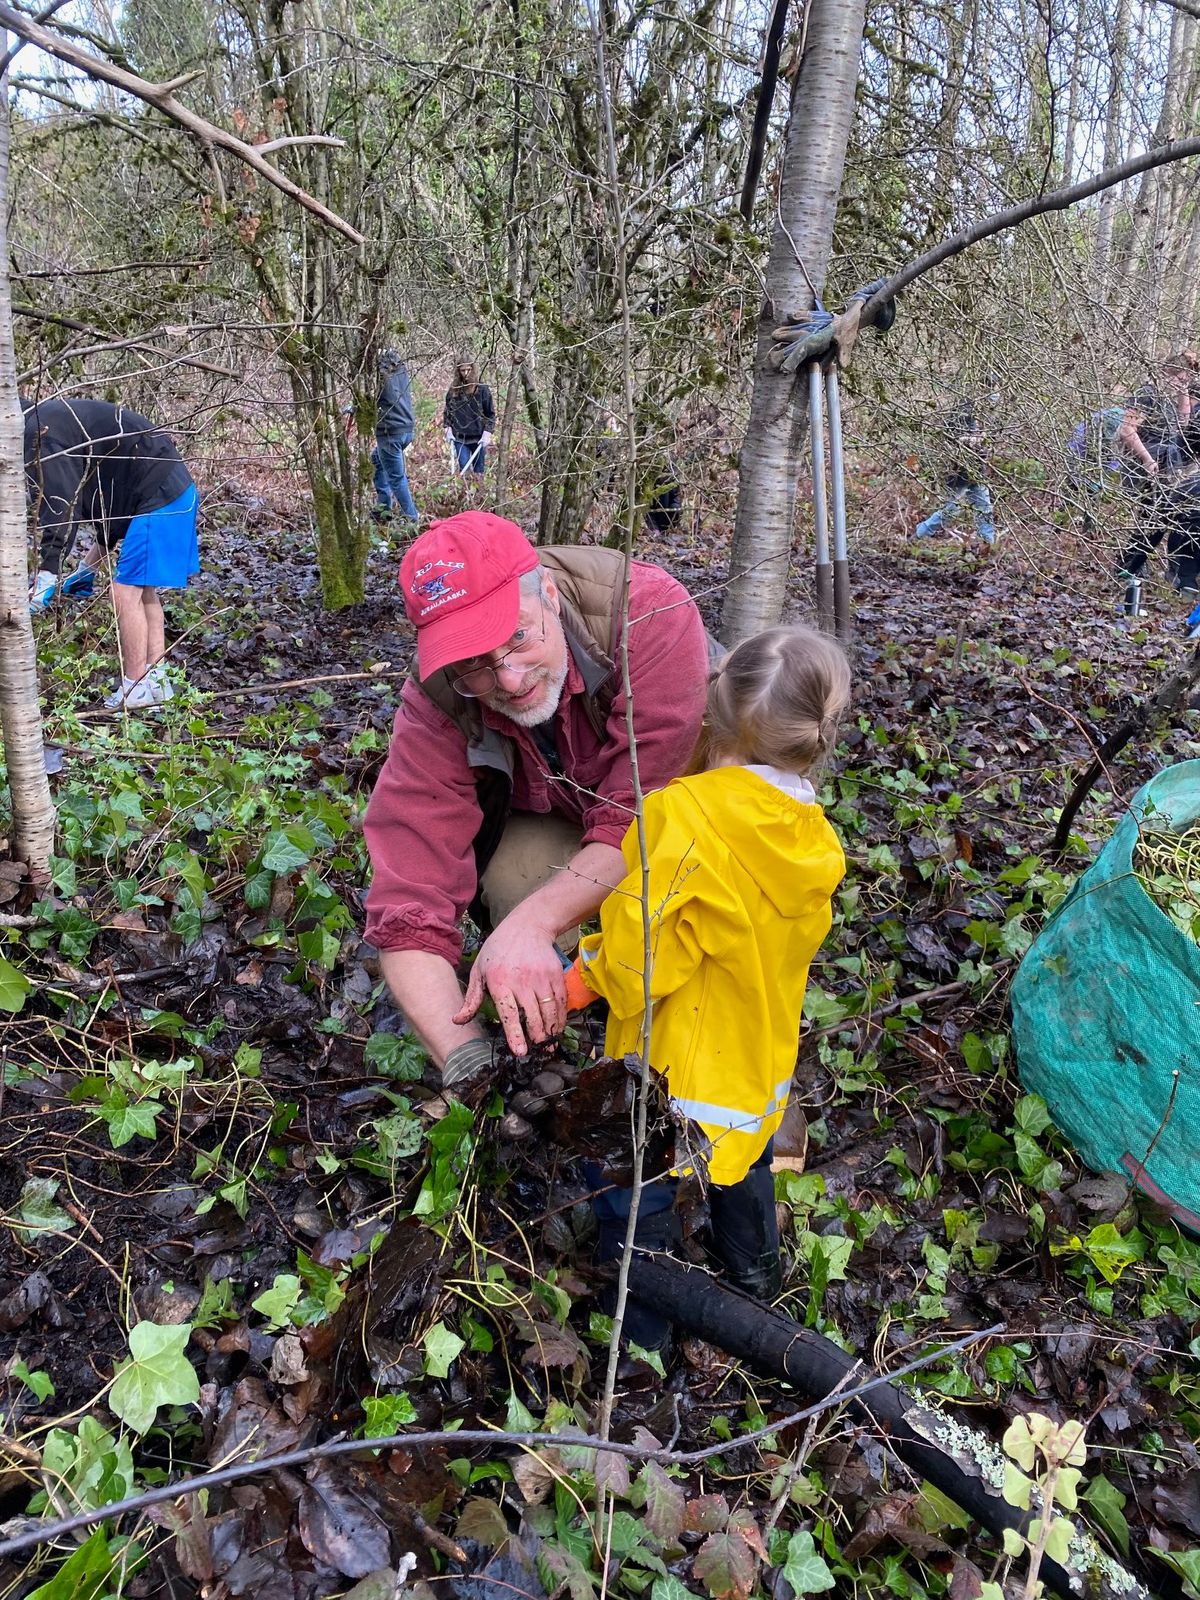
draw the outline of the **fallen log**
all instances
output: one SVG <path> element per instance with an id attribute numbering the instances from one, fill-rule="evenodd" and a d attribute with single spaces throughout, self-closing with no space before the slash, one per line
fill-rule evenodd
<path id="1" fill-rule="evenodd" d="M 813 1400 L 830 1395 L 848 1382 L 859 1382 L 873 1375 L 857 1358 L 783 1314 L 720 1282 L 706 1271 L 659 1256 L 636 1254 L 630 1264 L 629 1293 L 671 1316 L 678 1326 L 744 1362 L 761 1376 L 785 1380 Z M 885 1385 L 864 1398 L 847 1402 L 847 1411 L 918 1477 L 929 1482 L 1000 1539 L 1008 1527 L 1024 1534 L 1032 1515 L 1009 1505 L 1000 1494 L 1007 1458 L 991 1439 L 896 1385 Z M 1044 1556 L 1039 1572 L 1044 1582 L 1066 1600 L 1164 1600 L 1180 1592 L 1173 1586 L 1152 1592 L 1103 1551 L 1076 1518 L 1077 1533 L 1071 1544 L 1069 1568 Z"/>

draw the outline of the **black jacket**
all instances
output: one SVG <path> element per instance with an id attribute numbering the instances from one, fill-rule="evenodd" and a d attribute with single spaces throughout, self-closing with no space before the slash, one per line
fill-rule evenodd
<path id="1" fill-rule="evenodd" d="M 69 542 L 80 524 L 92 524 L 106 547 L 112 548 L 124 535 L 132 518 L 169 504 L 191 487 L 192 478 L 171 438 L 148 419 L 124 406 L 102 401 L 51 399 L 35 403 L 24 402 L 24 455 L 28 496 L 37 520 L 40 539 L 39 568 L 57 573 Z"/>
<path id="2" fill-rule="evenodd" d="M 494 432 L 496 418 L 493 401 L 488 387 L 480 382 L 470 391 L 451 387 L 446 396 L 442 423 L 452 431 L 454 438 L 473 445 L 478 443 L 484 432 Z"/>
<path id="3" fill-rule="evenodd" d="M 411 439 L 414 432 L 414 415 L 409 374 L 405 366 L 401 365 L 390 372 L 382 379 L 378 400 L 376 435 L 382 439 L 395 440 Z"/>

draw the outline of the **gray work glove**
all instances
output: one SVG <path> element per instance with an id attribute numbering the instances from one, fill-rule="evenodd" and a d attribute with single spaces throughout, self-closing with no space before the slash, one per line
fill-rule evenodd
<path id="1" fill-rule="evenodd" d="M 460 1091 L 479 1080 L 493 1069 L 493 1047 L 487 1040 L 477 1039 L 465 1042 L 452 1050 L 446 1058 L 442 1071 L 442 1089 L 448 1091 Z"/>

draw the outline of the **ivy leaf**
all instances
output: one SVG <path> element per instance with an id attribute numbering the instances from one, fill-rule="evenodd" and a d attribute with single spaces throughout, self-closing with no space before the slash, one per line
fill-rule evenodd
<path id="1" fill-rule="evenodd" d="M 1111 1222 L 1093 1227 L 1084 1241 L 1083 1247 L 1088 1257 L 1108 1283 L 1115 1283 L 1128 1266 L 1144 1258 L 1146 1249 L 1146 1238 L 1136 1228 L 1123 1237 Z"/>
<path id="2" fill-rule="evenodd" d="M 505 1431 L 537 1433 L 539 1427 L 538 1420 L 519 1398 L 514 1391 L 510 1391 L 505 1417 Z"/>
<path id="3" fill-rule="evenodd" d="M 361 1430 L 362 1436 L 367 1439 L 387 1437 L 397 1434 L 401 1428 L 417 1420 L 417 1414 L 409 1396 L 404 1390 L 383 1395 L 363 1397 L 362 1404 L 365 1419 Z"/>
<path id="4" fill-rule="evenodd" d="M 637 1481 L 644 1494 L 644 1521 L 648 1530 L 662 1545 L 673 1546 L 678 1544 L 684 1518 L 685 1499 L 682 1487 L 668 1477 L 663 1468 L 656 1462 L 646 1464 Z"/>
<path id="5" fill-rule="evenodd" d="M 797 1596 L 821 1592 L 833 1588 L 835 1580 L 825 1561 L 816 1551 L 812 1532 L 802 1531 L 790 1535 L 782 1571 L 785 1580 Z"/>
<path id="6" fill-rule="evenodd" d="M 191 1325 L 168 1326 L 142 1321 L 135 1326 L 129 1336 L 130 1358 L 118 1368 L 108 1399 L 109 1408 L 137 1434 L 145 1433 L 153 1422 L 160 1405 L 189 1405 L 200 1397 L 199 1377 L 184 1352 L 192 1331 Z"/>
<path id="7" fill-rule="evenodd" d="M 1010 1462 L 1005 1465 L 1002 1494 L 1005 1501 L 1014 1508 L 1026 1510 L 1030 1509 L 1033 1480 Z"/>
<path id="8" fill-rule="evenodd" d="M 1032 1471 L 1036 1455 L 1035 1444 L 1029 1422 L 1024 1415 L 1018 1415 L 1009 1426 L 1002 1439 L 1002 1448 L 1008 1456 L 1027 1472 Z"/>
<path id="9" fill-rule="evenodd" d="M 672 1575 L 656 1579 L 651 1590 L 651 1600 L 693 1600 L 692 1592 L 676 1577 Z"/>
<path id="10" fill-rule="evenodd" d="M 293 1313 L 300 1300 L 302 1289 L 299 1277 L 294 1274 L 277 1274 L 271 1287 L 252 1302 L 252 1308 L 267 1317 L 269 1331 L 290 1325 Z"/>
<path id="11" fill-rule="evenodd" d="M 22 1188 L 18 1203 L 18 1213 L 24 1226 L 13 1225 L 13 1231 L 26 1243 L 34 1243 L 49 1230 L 69 1231 L 75 1227 L 75 1221 L 54 1202 L 59 1187 L 57 1179 L 35 1178 L 27 1181 Z"/>
<path id="12" fill-rule="evenodd" d="M 55 1387 L 48 1373 L 42 1369 L 31 1371 L 23 1360 L 17 1359 L 11 1363 L 9 1371 L 11 1376 L 24 1383 L 41 1403 L 55 1396 Z"/>
<path id="13" fill-rule="evenodd" d="M 275 874 L 268 870 L 261 870 L 247 876 L 243 892 L 246 905 L 251 910 L 261 910 L 266 908 L 270 903 Z"/>
<path id="14" fill-rule="evenodd" d="M 1200 1594 L 1200 1550 L 1165 1552 L 1149 1547 L 1152 1554 L 1183 1578 L 1185 1593 L 1193 1597 Z"/>
<path id="15" fill-rule="evenodd" d="M 303 847 L 290 835 L 301 834 L 305 831 L 294 827 L 287 830 L 272 830 L 267 835 L 261 858 L 261 868 L 275 873 L 286 874 L 306 866 L 311 858 L 312 851 Z"/>
<path id="16" fill-rule="evenodd" d="M 12 1013 L 18 1013 L 23 1009 L 31 984 L 21 971 L 4 958 L 0 956 L 0 1010 Z"/>
<path id="17" fill-rule="evenodd" d="M 156 1118 L 163 1108 L 158 1100 L 146 1099 L 130 1104 L 124 1090 L 114 1089 L 102 1104 L 97 1107 L 98 1114 L 107 1123 L 112 1149 L 121 1148 L 137 1135 L 152 1139 L 156 1136 Z"/>
<path id="18" fill-rule="evenodd" d="M 426 1350 L 425 1369 L 428 1375 L 437 1378 L 448 1377 L 449 1368 L 465 1346 L 465 1341 L 446 1326 L 442 1320 L 424 1332 L 423 1341 Z"/>
<path id="19" fill-rule="evenodd" d="M 1062 1565 L 1069 1560 L 1070 1543 L 1075 1531 L 1073 1522 L 1066 1518 L 1056 1518 L 1052 1520 L 1045 1544 L 1045 1553 L 1053 1560 Z M 1031 1528 L 1031 1537 L 1034 1537 Z"/>
<path id="20" fill-rule="evenodd" d="M 713 1600 L 746 1600 L 755 1584 L 757 1564 L 749 1547 L 740 1536 L 726 1532 L 710 1534 L 702 1544 L 693 1561 L 693 1575 L 707 1590 Z"/>

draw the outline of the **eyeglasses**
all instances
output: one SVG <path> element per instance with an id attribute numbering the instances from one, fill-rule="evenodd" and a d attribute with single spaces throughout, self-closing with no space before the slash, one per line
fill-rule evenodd
<path id="1" fill-rule="evenodd" d="M 506 667 L 518 671 L 535 664 L 531 659 L 544 643 L 546 636 L 545 602 L 540 598 L 541 628 L 538 634 L 527 628 L 519 629 L 502 655 L 491 662 L 482 658 L 472 658 L 462 663 L 462 670 L 450 680 L 454 691 L 462 698 L 485 698 L 496 690 L 499 684 L 498 673 Z"/>

